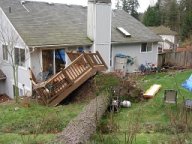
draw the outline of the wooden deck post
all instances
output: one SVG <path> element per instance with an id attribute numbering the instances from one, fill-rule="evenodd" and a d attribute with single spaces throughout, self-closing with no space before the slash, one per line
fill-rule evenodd
<path id="1" fill-rule="evenodd" d="M 106 68 L 108 69 L 108 67 L 103 59 L 98 51 L 96 51 L 96 53 Z"/>
<path id="2" fill-rule="evenodd" d="M 92 62 L 91 63 L 90 59 L 87 54 L 83 53 L 84 56 L 89 65 L 93 68 L 94 66 Z"/>
<path id="3" fill-rule="evenodd" d="M 70 79 L 68 75 L 65 70 L 64 68 L 62 71 L 62 72 L 64 75 L 66 79 L 69 84 L 72 84 L 74 81 Z"/>

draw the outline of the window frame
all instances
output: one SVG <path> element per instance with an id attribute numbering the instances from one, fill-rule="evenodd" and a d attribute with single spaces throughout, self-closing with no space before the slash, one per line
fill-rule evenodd
<path id="1" fill-rule="evenodd" d="M 26 50 L 21 48 L 15 47 L 14 48 L 14 63 L 17 65 L 21 67 L 25 67 L 26 66 L 26 62 L 25 64 L 26 60 Z M 23 54 L 22 49 L 24 52 L 24 57 L 23 59 L 21 54 Z M 16 50 L 18 50 L 18 58 L 16 55 Z"/>
<path id="2" fill-rule="evenodd" d="M 2 50 L 3 56 L 3 60 L 7 62 L 9 59 L 8 49 L 8 45 L 4 44 L 2 44 Z"/>
<path id="3" fill-rule="evenodd" d="M 140 52 L 143 53 L 151 53 L 153 50 L 153 43 L 141 43 L 141 47 Z M 143 45 L 145 45 L 145 51 L 141 50 L 143 49 Z"/>

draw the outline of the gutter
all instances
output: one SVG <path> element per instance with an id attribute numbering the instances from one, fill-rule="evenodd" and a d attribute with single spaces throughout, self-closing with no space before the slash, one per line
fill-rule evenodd
<path id="1" fill-rule="evenodd" d="M 50 49 L 56 49 L 57 48 L 58 49 L 66 47 L 79 46 L 90 46 L 93 44 L 91 43 L 89 44 L 68 44 L 54 45 L 41 45 L 37 46 L 39 45 L 35 46 L 36 45 L 32 46 L 29 46 L 29 48 L 37 48 Z"/>
<path id="2" fill-rule="evenodd" d="M 150 43 L 161 42 L 157 40 L 155 41 L 144 41 L 140 42 L 142 41 L 135 42 L 137 41 L 133 42 L 111 42 L 112 45 L 116 45 L 125 44 L 131 44 L 144 43 Z"/>

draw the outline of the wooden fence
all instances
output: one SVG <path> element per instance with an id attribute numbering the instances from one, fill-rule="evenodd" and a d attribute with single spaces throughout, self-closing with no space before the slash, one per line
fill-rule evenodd
<path id="1" fill-rule="evenodd" d="M 163 53 L 158 55 L 158 66 L 160 67 L 166 64 L 169 64 L 177 66 L 188 67 L 192 67 L 192 52 L 190 51 L 186 51 L 184 52 L 171 52 Z"/>

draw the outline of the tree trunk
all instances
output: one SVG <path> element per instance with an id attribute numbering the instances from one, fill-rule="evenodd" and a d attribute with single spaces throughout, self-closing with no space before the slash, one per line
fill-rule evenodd
<path id="1" fill-rule="evenodd" d="M 104 95 L 97 97 L 91 101 L 77 117 L 69 123 L 62 133 L 60 133 L 54 142 L 55 143 L 75 144 L 85 143 L 89 140 L 90 136 L 96 132 L 97 123 L 105 112 L 109 104 L 109 101 L 108 96 Z"/>

